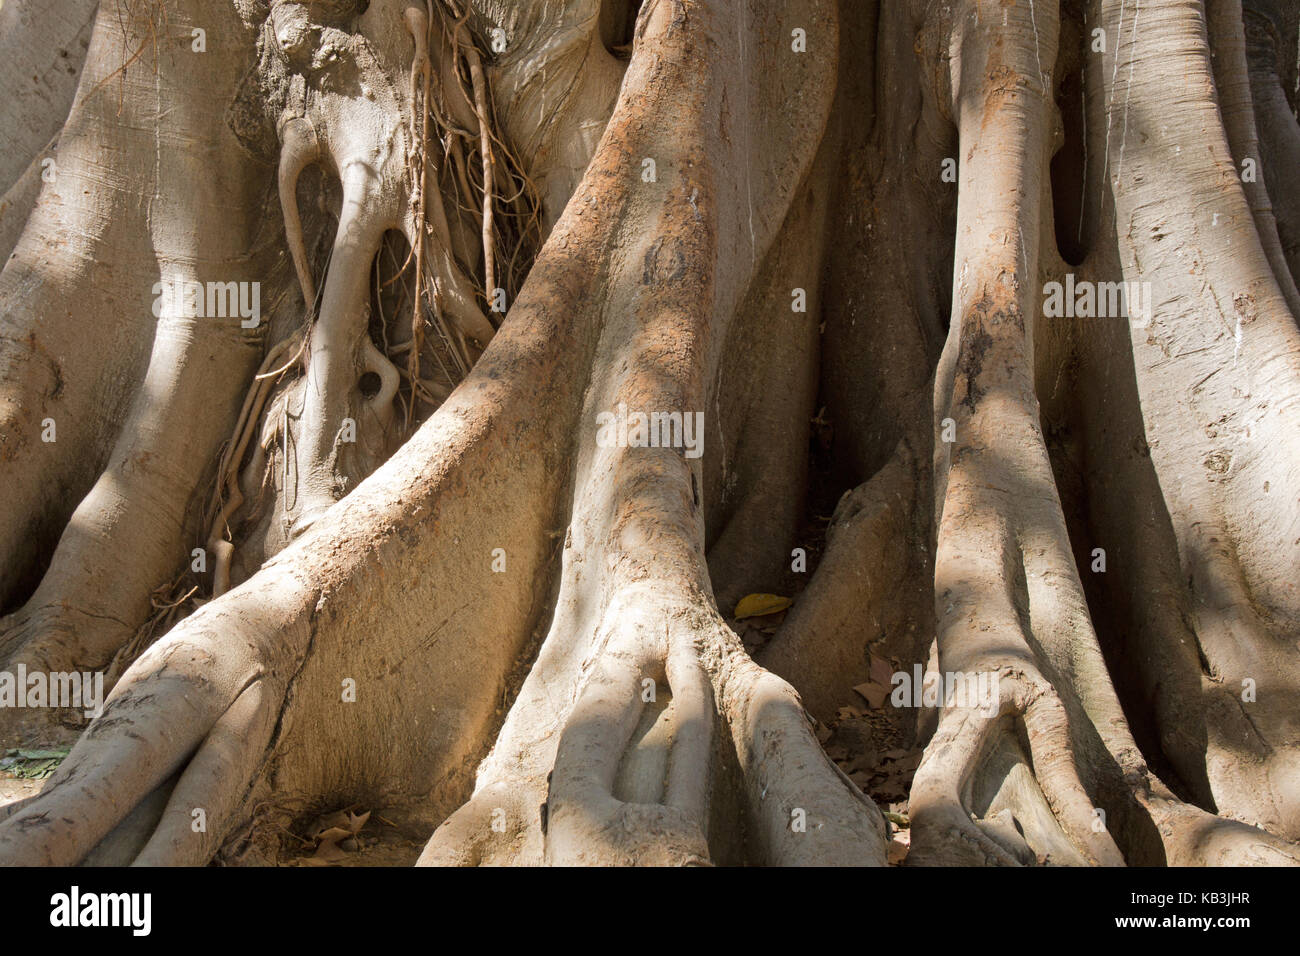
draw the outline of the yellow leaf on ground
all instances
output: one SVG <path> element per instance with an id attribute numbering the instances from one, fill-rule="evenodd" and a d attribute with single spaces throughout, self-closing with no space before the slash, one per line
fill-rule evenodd
<path id="1" fill-rule="evenodd" d="M 750 617 L 769 615 L 782 611 L 791 606 L 792 601 L 788 598 L 770 594 L 749 594 L 742 598 L 736 606 L 734 616 L 737 620 Z"/>

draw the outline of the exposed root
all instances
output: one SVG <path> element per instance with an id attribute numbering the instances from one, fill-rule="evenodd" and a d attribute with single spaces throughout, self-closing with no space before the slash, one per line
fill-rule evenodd
<path id="1" fill-rule="evenodd" d="M 1110 3 L 1101 4 L 1103 28 L 1118 39 L 1106 59 L 1105 86 L 1110 115 L 1122 131 L 1123 166 L 1113 160 L 1110 175 L 1124 279 L 1155 289 L 1154 309 L 1131 322 L 1135 378 L 1150 454 L 1176 541 L 1181 580 L 1178 595 L 1203 667 L 1197 699 L 1175 699 L 1164 708 L 1160 733 L 1177 741 L 1194 719 L 1206 738 L 1198 750 L 1171 748 L 1170 757 L 1188 779 L 1206 778 L 1216 811 L 1292 839 L 1300 838 L 1300 770 L 1293 755 L 1300 731 L 1295 716 L 1296 659 L 1300 598 L 1295 572 L 1300 556 L 1300 463 L 1294 436 L 1300 433 L 1300 333 L 1288 302 L 1292 283 L 1277 255 L 1257 185 L 1244 181 L 1236 149 L 1252 149 L 1254 125 L 1239 85 L 1217 87 L 1203 20 L 1198 10 L 1170 0 L 1144 2 L 1140 24 Z M 1210 37 L 1223 57 L 1241 63 L 1240 21 L 1233 22 L 1234 3 L 1209 19 Z M 1149 205 L 1156 190 L 1149 177 L 1156 171 L 1186 185 L 1158 213 Z M 1157 118 L 1124 104 L 1164 100 L 1174 84 L 1177 75 L 1176 114 Z M 1176 244 L 1164 244 L 1162 222 L 1187 221 L 1188 229 Z M 1203 190 L 1209 201 L 1193 200 Z"/>
<path id="2" fill-rule="evenodd" d="M 1005 666 L 998 673 L 998 696 L 986 702 L 949 700 L 914 780 L 909 802 L 914 839 L 908 861 L 913 865 L 1020 865 L 1041 862 L 1123 866 L 1124 859 L 1099 817 L 1075 767 L 1066 711 L 1051 685 L 1038 674 Z M 1030 750 L 1020 758 L 1029 768 L 1051 814 L 1045 819 L 1032 813 L 1032 795 L 1007 794 L 1018 805 L 973 821 L 968 811 L 977 774 L 988 765 L 1001 736 L 1022 731 Z M 1037 859 L 1034 847 L 1050 848 Z M 1000 815 L 1013 826 L 1009 832 L 999 820 Z M 1056 839 L 1056 825 L 1066 841 Z"/>
<path id="3" fill-rule="evenodd" d="M 581 436 L 559 596 L 547 639 L 479 776 L 475 796 L 437 830 L 421 858 L 422 863 L 489 863 L 686 864 L 735 861 L 747 853 L 773 863 L 884 863 L 883 819 L 824 756 L 790 686 L 753 664 L 714 610 L 703 552 L 698 466 L 673 447 L 637 448 L 600 443 L 590 431 Z M 705 167 L 689 140 L 681 179 L 654 191 L 661 232 L 616 276 L 630 306 L 608 316 L 581 419 L 596 422 L 599 411 L 616 407 L 671 409 L 684 417 L 708 401 L 702 384 L 712 300 L 698 284 L 719 281 L 704 264 L 714 253 L 713 232 L 694 227 L 718 215 L 714 189 L 728 167 Z M 702 101 L 699 84 L 686 84 L 679 45 L 697 29 L 720 45 L 735 42 L 724 15 L 694 11 L 685 31 L 662 4 L 650 13 L 651 49 L 633 61 L 624 103 L 667 96 L 692 121 L 691 134 L 714 149 L 728 148 L 711 139 L 713 101 Z M 754 838 L 750 847 L 740 846 L 734 826 L 716 834 L 709 824 L 715 814 L 741 814 Z M 637 138 L 640 127 L 616 111 L 606 144 Z M 728 309 L 740 305 L 737 286 L 726 286 Z M 636 293 L 658 275 L 653 300 Z M 603 164 L 588 175 L 603 181 Z M 744 228 L 733 219 L 718 229 Z"/>
<path id="4" fill-rule="evenodd" d="M 280 271 L 273 317 L 255 333 L 171 313 L 86 334 L 97 348 L 147 338 L 153 349 L 68 378 L 60 363 L 79 332 L 62 318 L 93 285 L 90 263 L 44 275 L 40 250 L 59 244 L 53 187 L 0 280 L 0 303 L 36 301 L 0 338 L 8 375 L 0 467 L 37 462 L 85 501 L 71 517 L 18 475 L 19 518 L 0 517 L 5 594 L 27 598 L 34 559 L 8 560 L 35 521 L 65 528 L 43 583 L 2 626 L 3 664 L 108 663 L 114 693 L 40 796 L 0 810 L 0 863 L 192 864 L 273 860 L 299 818 L 342 805 L 396 808 L 423 838 L 422 864 L 885 864 L 887 831 L 880 810 L 826 757 L 796 689 L 825 717 L 882 644 L 945 686 L 915 723 L 924 754 L 910 790 L 911 865 L 1300 864 L 1300 726 L 1295 715 L 1297 418 L 1300 352 L 1289 205 L 1235 172 L 1241 154 L 1287 156 L 1295 138 L 1260 89 L 1278 78 L 1234 0 L 1204 12 L 1186 0 L 1092 0 L 1110 47 L 1082 67 L 1057 0 L 917 2 L 875 35 L 889 5 L 869 5 L 848 45 L 871 38 L 868 64 L 836 72 L 836 3 L 784 0 L 759 17 L 753 5 L 660 0 L 642 4 L 628 74 L 603 47 L 599 2 L 512 4 L 517 44 L 488 58 L 480 8 L 452 0 L 273 2 L 258 42 L 259 65 L 240 81 L 227 57 L 204 60 L 217 88 L 262 105 L 265 117 L 198 115 L 206 137 L 157 157 L 148 216 L 123 228 L 153 271 L 198 283 L 212 263 Z M 821 563 L 759 665 L 718 612 L 718 599 L 783 563 L 801 502 L 820 347 L 831 415 L 815 419 L 827 506 L 845 486 Z M 1066 274 L 1052 218 L 1065 210 L 1081 277 L 1151 278 L 1159 292 L 1103 328 L 1056 324 L 1043 306 L 1046 279 Z M 147 154 L 166 103 L 132 64 L 153 23 L 114 41 L 87 89 L 122 76 L 123 135 Z M 948 338 L 931 377 L 948 301 L 932 287 L 948 201 L 885 155 L 903 136 L 930 166 L 956 152 L 956 236 Z M 267 152 L 264 181 L 241 169 L 240 229 L 211 242 L 194 225 L 223 198 L 192 170 L 231 142 Z M 910 226 L 909 211 L 934 199 L 913 240 L 879 253 L 859 225 L 822 232 L 842 179 L 871 228 Z M 295 282 L 281 252 L 246 247 L 274 177 L 302 310 L 280 308 Z M 1056 98 L 1077 66 L 1088 156 L 1073 166 Z M 831 124 L 837 74 L 870 109 L 867 132 L 841 137 Z M 34 448 L 31 425 L 50 407 L 91 459 Z M 104 144 L 77 126 L 61 139 L 87 196 Z M 126 424 L 92 406 L 113 374 L 133 382 Z M 211 561 L 211 600 L 175 565 L 196 537 Z M 1106 539 L 1117 584 L 1086 577 L 1090 535 Z M 650 442 L 607 432 L 614 409 L 644 416 Z M 796 13 L 816 54 L 768 41 Z M 870 266 L 829 268 L 822 250 L 845 240 Z M 1190 184 L 1189 197 L 1161 195 L 1170 169 Z M 125 550 L 140 554 L 119 577 L 103 572 Z M 526 175 L 506 141 L 542 158 Z M 919 61 L 903 71 L 877 60 L 891 51 Z M 201 516 L 187 503 L 213 479 Z M 99 234 L 78 219 L 68 241 Z M 768 355 L 732 364 L 758 342 Z"/>

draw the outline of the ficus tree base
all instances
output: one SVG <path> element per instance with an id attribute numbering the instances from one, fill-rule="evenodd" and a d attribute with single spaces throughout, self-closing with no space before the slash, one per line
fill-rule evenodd
<path id="1" fill-rule="evenodd" d="M 305 823 L 340 807 L 377 810 L 422 844 L 420 865 L 885 865 L 890 830 L 880 809 L 826 756 L 817 733 L 881 657 L 917 666 L 939 684 L 978 676 L 992 692 L 974 703 L 947 689 L 903 720 L 922 757 L 909 793 L 910 865 L 1238 865 L 1300 862 L 1300 343 L 1295 276 L 1296 144 L 1294 14 L 1271 0 L 1093 0 L 715 3 L 681 0 L 498 3 L 494 0 L 166 3 L 123 15 L 102 0 L 77 88 L 32 101 L 5 190 L 27 205 L 0 280 L 0 475 L 11 501 L 0 517 L 0 670 L 109 672 L 112 692 L 41 793 L 0 807 L 0 864 L 278 863 L 301 853 Z M 258 283 L 261 315 L 157 305 L 155 283 Z M 779 591 L 802 574 L 794 606 L 754 658 L 731 616 L 744 595 Z M 67 735 L 68 712 L 0 708 L 0 746 Z M 830 488 L 838 498 L 824 543 L 806 539 Z M 33 191 L 31 167 L 52 149 L 59 175 Z M 631 412 L 663 431 L 610 430 Z"/>

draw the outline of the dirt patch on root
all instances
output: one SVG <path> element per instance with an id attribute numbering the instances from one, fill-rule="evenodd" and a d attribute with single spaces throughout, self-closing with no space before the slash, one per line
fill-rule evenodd
<path id="1" fill-rule="evenodd" d="M 46 781 L 42 779 L 26 779 L 14 777 L 0 770 L 0 807 L 34 796 L 42 790 Z"/>
<path id="2" fill-rule="evenodd" d="M 61 726 L 47 727 L 21 735 L 22 742 L 18 747 L 0 748 L 0 807 L 34 796 L 43 789 L 48 779 L 67 755 L 78 735 L 79 729 Z"/>

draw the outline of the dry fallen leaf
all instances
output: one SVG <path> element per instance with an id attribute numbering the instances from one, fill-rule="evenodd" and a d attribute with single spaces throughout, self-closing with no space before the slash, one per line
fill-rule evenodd
<path id="1" fill-rule="evenodd" d="M 355 838 L 367 821 L 370 815 L 369 811 L 362 814 L 354 814 L 349 811 L 338 811 L 319 818 L 313 836 L 319 842 L 315 854 L 303 861 L 304 865 L 320 866 L 332 864 L 346 858 L 348 849 L 354 850 L 358 847 Z M 339 843 L 344 843 L 345 847 L 340 847 Z"/>
<path id="2" fill-rule="evenodd" d="M 876 683 L 865 683 L 854 686 L 853 690 L 863 697 L 868 703 L 871 708 L 877 710 L 881 708 L 889 695 L 889 689 Z"/>
<path id="3" fill-rule="evenodd" d="M 870 657 L 869 670 L 869 677 L 872 682 L 888 687 L 892 686 L 892 679 L 896 669 L 890 662 L 872 653 Z"/>
<path id="4" fill-rule="evenodd" d="M 343 839 L 350 837 L 352 834 L 351 830 L 340 827 L 332 827 L 318 834 L 318 838 L 322 844 L 327 843 L 336 843 Z"/>

